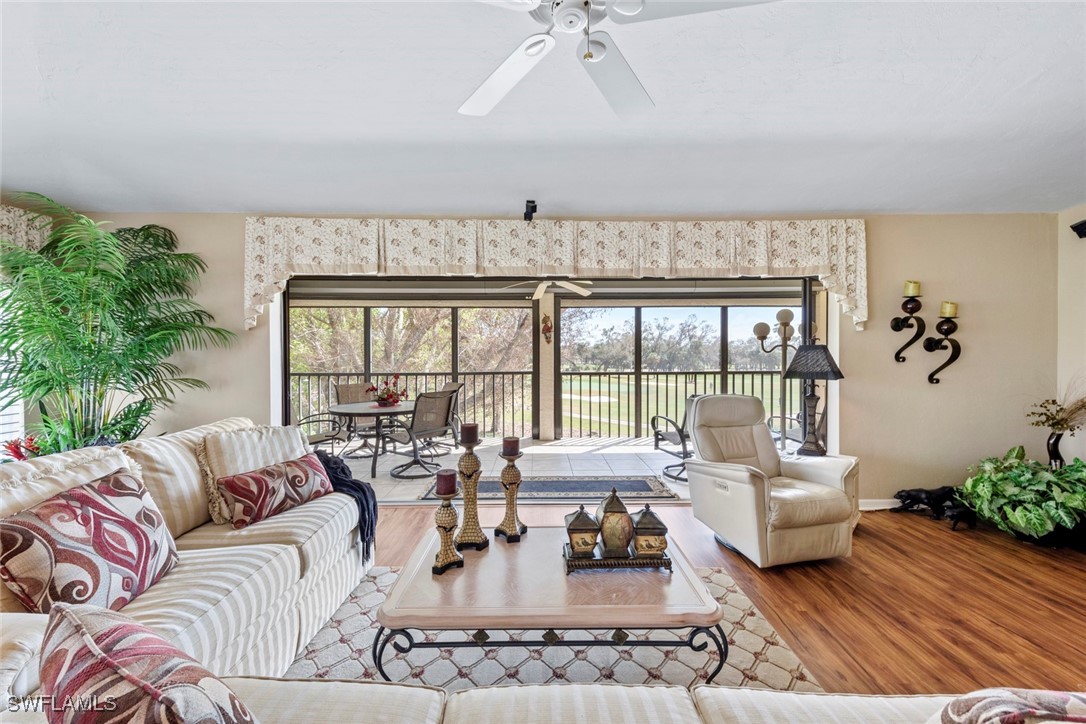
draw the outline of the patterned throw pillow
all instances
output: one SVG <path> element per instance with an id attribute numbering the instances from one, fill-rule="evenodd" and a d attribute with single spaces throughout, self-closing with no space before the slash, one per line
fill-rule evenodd
<path id="1" fill-rule="evenodd" d="M 943 710 L 929 720 L 929 724 L 1032 724 L 1036 722 L 1086 722 L 1086 693 L 1081 693 L 1020 689 L 985 689 L 957 697 L 945 706 Z"/>
<path id="2" fill-rule="evenodd" d="M 251 472 L 220 478 L 216 482 L 219 495 L 226 509 L 230 511 L 230 520 L 233 528 L 239 529 L 300 505 L 308 501 L 333 492 L 331 482 L 323 466 L 315 454 L 309 454 L 299 459 L 267 466 Z"/>
<path id="3" fill-rule="evenodd" d="M 121 608 L 157 581 L 178 562 L 177 550 L 159 510 L 139 479 L 124 467 L 92 482 L 69 489 L 0 521 L 0 578 L 32 613 L 48 613 L 55 603 L 90 603 L 116 610 Z"/>
<path id="4" fill-rule="evenodd" d="M 234 692 L 207 670 L 146 627 L 119 613 L 92 606 L 57 605 L 52 609 L 45 635 L 40 664 L 41 690 L 51 703 L 46 712 L 50 723 L 83 724 L 105 721 L 128 722 L 198 722 L 210 724 L 226 724 L 257 721 Z"/>

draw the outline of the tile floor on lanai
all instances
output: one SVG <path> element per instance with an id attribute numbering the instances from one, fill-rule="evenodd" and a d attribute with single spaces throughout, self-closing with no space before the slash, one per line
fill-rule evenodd
<path id="1" fill-rule="evenodd" d="M 548 442 L 539 442 L 526 438 L 521 440 L 522 457 L 516 463 L 524 476 L 536 475 L 575 476 L 661 475 L 664 466 L 678 462 L 678 458 L 653 449 L 652 438 L 578 438 Z M 410 458 L 390 453 L 379 457 L 376 477 L 370 477 L 371 461 L 367 458 L 349 458 L 347 462 L 358 479 L 371 483 L 380 503 L 417 503 L 419 497 L 435 482 L 433 477 L 411 480 L 393 478 L 388 470 L 405 462 Z M 499 456 L 501 439 L 486 440 L 474 450 L 482 462 L 484 476 L 497 476 L 505 463 Z M 442 466 L 455 469 L 462 448 L 457 448 L 453 453 L 437 458 Z M 670 481 L 660 476 L 681 499 L 689 499 L 688 485 Z"/>

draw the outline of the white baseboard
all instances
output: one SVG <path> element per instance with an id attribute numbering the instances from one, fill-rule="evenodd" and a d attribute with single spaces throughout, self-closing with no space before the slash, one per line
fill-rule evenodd
<path id="1" fill-rule="evenodd" d="M 901 502 L 892 498 L 890 499 L 861 499 L 859 502 L 859 509 L 862 511 L 867 511 L 882 510 L 897 507 Z"/>

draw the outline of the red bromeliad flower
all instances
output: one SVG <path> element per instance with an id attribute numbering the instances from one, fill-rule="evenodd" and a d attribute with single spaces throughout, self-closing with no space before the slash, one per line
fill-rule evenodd
<path id="1" fill-rule="evenodd" d="M 19 438 L 5 442 L 0 446 L 13 460 L 22 461 L 29 459 L 23 448 L 23 441 Z"/>

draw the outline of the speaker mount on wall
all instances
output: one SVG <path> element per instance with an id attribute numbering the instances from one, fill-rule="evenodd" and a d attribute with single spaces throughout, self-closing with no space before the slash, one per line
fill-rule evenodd
<path id="1" fill-rule="evenodd" d="M 1074 224 L 1071 224 L 1070 228 L 1076 233 L 1079 238 L 1086 238 L 1086 219 L 1081 221 Z"/>

